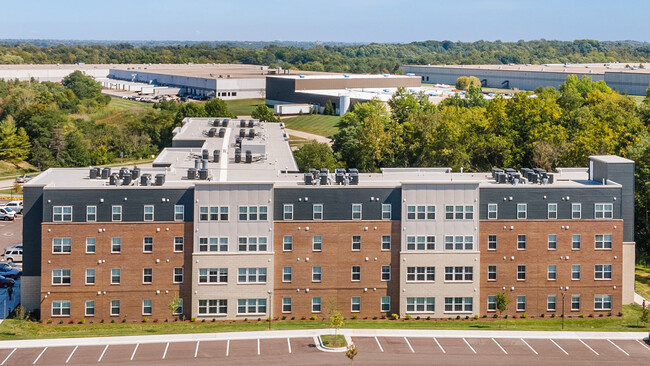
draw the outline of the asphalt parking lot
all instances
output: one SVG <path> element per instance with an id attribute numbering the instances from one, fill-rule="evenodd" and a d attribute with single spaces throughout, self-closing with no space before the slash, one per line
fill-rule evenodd
<path id="1" fill-rule="evenodd" d="M 16 217 L 15 223 L 14 221 L 0 221 L 0 254 L 3 253 L 5 248 L 10 247 L 17 244 L 22 243 L 22 224 L 23 216 L 19 214 Z M 4 200 L 0 200 L 0 205 L 5 204 L 10 201 Z"/>
<path id="2" fill-rule="evenodd" d="M 608 365 L 618 361 L 627 365 L 647 365 L 650 358 L 650 345 L 640 339 L 555 339 L 424 337 L 365 337 L 352 337 L 359 350 L 353 364 L 394 365 L 404 364 L 481 365 L 496 363 L 503 365 L 537 364 Z M 350 363 L 343 353 L 331 353 L 318 350 L 313 337 L 267 338 L 210 341 L 206 340 L 196 341 L 149 343 L 20 348 L 0 348 L 0 365 L 96 365 L 100 364 L 121 365 L 158 365 L 219 363 L 224 364 L 269 364 L 302 365 L 306 364 L 321 365 L 343 364 Z"/>

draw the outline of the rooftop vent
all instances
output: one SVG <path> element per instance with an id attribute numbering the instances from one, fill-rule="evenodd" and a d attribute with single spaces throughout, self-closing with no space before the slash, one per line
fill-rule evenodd
<path id="1" fill-rule="evenodd" d="M 229 119 L 225 119 L 223 120 L 222 121 L 222 126 L 224 127 L 228 127 L 229 121 Z"/>
<path id="2" fill-rule="evenodd" d="M 220 151 L 218 150 L 214 150 L 213 153 L 213 162 L 215 163 L 219 163 L 220 155 Z"/>
<path id="3" fill-rule="evenodd" d="M 209 153 L 210 152 L 206 149 L 203 149 L 202 152 L 202 159 L 208 159 Z"/>
<path id="4" fill-rule="evenodd" d="M 131 171 L 131 175 L 133 180 L 135 180 L 139 178 L 141 172 L 140 168 L 136 167 L 134 167 Z"/>
<path id="5" fill-rule="evenodd" d="M 189 168 L 187 172 L 187 179 L 192 180 L 196 179 L 196 173 L 197 173 L 196 169 L 193 168 Z"/>
<path id="6" fill-rule="evenodd" d="M 248 133 L 249 138 L 254 138 L 255 134 L 255 130 L 251 128 L 249 131 L 249 135 Z"/>
<path id="7" fill-rule="evenodd" d="M 217 131 L 216 128 L 212 127 L 214 128 L 210 128 L 208 132 L 208 137 L 215 137 L 216 131 Z"/>
<path id="8" fill-rule="evenodd" d="M 151 174 L 143 174 L 140 178 L 140 185 L 145 186 L 150 186 L 152 183 L 151 178 Z"/>
<path id="9" fill-rule="evenodd" d="M 156 174 L 155 179 L 155 185 L 157 186 L 161 186 L 164 184 L 165 180 L 165 174 Z"/>
<path id="10" fill-rule="evenodd" d="M 240 122 L 240 126 L 241 128 L 245 128 L 246 126 L 247 125 L 245 120 L 241 120 Z"/>
<path id="11" fill-rule="evenodd" d="M 250 150 L 246 150 L 245 155 L 245 162 L 248 163 L 252 163 L 252 151 Z"/>
<path id="12" fill-rule="evenodd" d="M 239 137 L 243 138 L 246 137 L 246 130 L 244 129 L 240 129 L 239 133 Z"/>
<path id="13" fill-rule="evenodd" d="M 248 123 L 248 127 L 250 128 L 254 127 L 254 120 L 249 120 Z"/>
<path id="14" fill-rule="evenodd" d="M 218 133 L 218 137 L 223 138 L 225 135 L 225 128 L 221 127 L 223 128 L 220 128 Z"/>
<path id="15" fill-rule="evenodd" d="M 200 169 L 198 172 L 200 181 L 201 180 L 207 180 L 208 176 L 208 170 L 206 169 Z"/>
<path id="16" fill-rule="evenodd" d="M 235 151 L 235 163 L 240 163 L 241 161 L 241 150 L 240 148 L 236 148 Z"/>
<path id="17" fill-rule="evenodd" d="M 126 186 L 131 185 L 132 177 L 133 176 L 129 173 L 124 173 L 123 176 L 123 180 L 122 184 Z"/>
<path id="18" fill-rule="evenodd" d="M 89 177 L 91 179 L 97 179 L 98 175 L 97 174 L 97 170 L 94 168 L 90 168 Z"/>

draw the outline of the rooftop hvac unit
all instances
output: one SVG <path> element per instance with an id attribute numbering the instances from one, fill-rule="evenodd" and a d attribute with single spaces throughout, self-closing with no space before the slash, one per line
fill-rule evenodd
<path id="1" fill-rule="evenodd" d="M 202 159 L 208 159 L 209 155 L 209 151 L 207 149 L 203 149 L 202 152 Z"/>
<path id="2" fill-rule="evenodd" d="M 304 183 L 307 185 L 311 185 L 312 183 L 312 174 L 310 173 L 304 173 Z"/>
<path id="3" fill-rule="evenodd" d="M 162 186 L 165 182 L 165 174 L 156 174 L 155 179 L 155 185 L 158 186 Z"/>
<path id="4" fill-rule="evenodd" d="M 219 137 L 222 138 L 225 136 L 225 128 L 220 128 L 218 134 Z"/>
<path id="5" fill-rule="evenodd" d="M 216 128 L 212 127 L 214 128 L 210 128 L 208 132 L 208 137 L 214 137 L 216 132 Z"/>
<path id="6" fill-rule="evenodd" d="M 141 171 L 141 169 L 137 167 L 134 167 L 131 171 L 132 179 L 135 180 L 139 178 Z"/>
<path id="7" fill-rule="evenodd" d="M 94 168 L 90 168 L 89 177 L 91 179 L 96 179 L 97 177 L 97 170 Z"/>
<path id="8" fill-rule="evenodd" d="M 538 183 L 539 179 L 538 180 L 539 176 L 536 173 L 532 172 L 530 172 L 527 174 L 527 178 L 530 183 L 534 183 L 534 184 Z"/>
<path id="9" fill-rule="evenodd" d="M 235 151 L 235 163 L 240 163 L 241 161 L 241 150 L 240 148 L 236 148 Z"/>
<path id="10" fill-rule="evenodd" d="M 252 151 L 250 150 L 246 150 L 245 155 L 245 159 L 246 163 L 252 163 Z"/>
<path id="11" fill-rule="evenodd" d="M 112 173 L 109 178 L 109 184 L 111 185 L 115 185 L 118 178 L 118 174 L 116 173 Z"/>
<path id="12" fill-rule="evenodd" d="M 538 174 L 546 173 L 546 170 L 539 168 L 535 168 L 532 170 Z"/>
<path id="13" fill-rule="evenodd" d="M 215 127 L 219 127 L 220 126 L 220 122 L 219 119 L 215 119 L 213 122 L 213 126 Z"/>
<path id="14" fill-rule="evenodd" d="M 527 177 L 529 172 L 533 172 L 533 170 L 528 168 L 522 168 L 520 171 L 522 177 Z"/>
<path id="15" fill-rule="evenodd" d="M 496 181 L 500 184 L 506 183 L 507 181 L 507 177 L 505 173 L 501 172 L 496 174 Z"/>
<path id="16" fill-rule="evenodd" d="M 322 173 L 329 174 L 329 169 L 327 168 L 321 168 L 320 171 Z"/>
<path id="17" fill-rule="evenodd" d="M 192 180 L 196 179 L 196 174 L 197 170 L 193 168 L 189 168 L 187 172 L 187 179 Z"/>
<path id="18" fill-rule="evenodd" d="M 235 140 L 235 147 L 241 147 L 241 145 L 242 137 L 237 136 Z"/>
<path id="19" fill-rule="evenodd" d="M 255 130 L 254 129 L 250 129 L 249 132 L 249 138 L 254 138 L 255 134 Z"/>
<path id="20" fill-rule="evenodd" d="M 547 174 L 546 178 L 547 178 L 549 184 L 552 184 L 554 181 L 554 174 Z"/>
<path id="21" fill-rule="evenodd" d="M 248 127 L 250 128 L 254 127 L 254 120 L 249 120 L 248 123 Z"/>
<path id="22" fill-rule="evenodd" d="M 328 174 L 326 173 L 320 173 L 319 176 L 320 185 L 327 185 L 328 183 Z"/>
<path id="23" fill-rule="evenodd" d="M 354 172 L 349 174 L 350 178 L 350 184 L 353 185 L 358 185 L 359 183 L 359 177 L 358 173 Z"/>
<path id="24" fill-rule="evenodd" d="M 239 136 L 239 137 L 243 138 L 246 137 L 246 130 L 244 129 L 240 129 Z"/>
<path id="25" fill-rule="evenodd" d="M 119 173 L 119 178 L 122 179 L 124 174 L 129 172 L 127 168 L 120 168 Z"/>
<path id="26" fill-rule="evenodd" d="M 240 120 L 240 126 L 241 128 L 245 128 L 246 126 L 246 121 L 244 120 Z"/>
<path id="27" fill-rule="evenodd" d="M 101 174 L 102 168 L 98 167 L 95 168 L 96 172 L 97 178 L 101 178 Z"/>
<path id="28" fill-rule="evenodd" d="M 199 175 L 199 179 L 202 180 L 207 180 L 208 174 L 208 170 L 206 169 L 202 169 L 198 171 Z"/>
<path id="29" fill-rule="evenodd" d="M 220 151 L 218 150 L 214 150 L 213 153 L 213 162 L 218 163 L 220 158 Z"/>
<path id="30" fill-rule="evenodd" d="M 145 186 L 150 186 L 151 184 L 151 175 L 149 174 L 143 174 L 140 178 L 140 185 Z"/>
<path id="31" fill-rule="evenodd" d="M 229 121 L 229 119 L 225 119 L 223 120 L 222 121 L 222 126 L 224 127 L 228 127 Z"/>
<path id="32" fill-rule="evenodd" d="M 512 174 L 518 172 L 515 169 L 511 168 L 505 168 L 504 171 L 506 174 Z"/>
<path id="33" fill-rule="evenodd" d="M 127 186 L 131 184 L 132 179 L 132 175 L 129 173 L 125 173 L 123 176 L 123 185 Z"/>
<path id="34" fill-rule="evenodd" d="M 341 173 L 345 174 L 346 172 L 346 170 L 342 168 L 336 168 L 335 171 L 337 173 Z"/>
<path id="35" fill-rule="evenodd" d="M 345 178 L 345 173 L 339 172 L 337 172 L 336 175 L 336 183 L 340 185 L 343 184 L 344 184 Z"/>
<path id="36" fill-rule="evenodd" d="M 501 169 L 496 168 L 492 168 L 492 176 L 495 180 L 496 178 L 498 173 L 503 173 L 503 170 Z"/>
<path id="37" fill-rule="evenodd" d="M 349 168 L 348 171 L 350 173 L 354 173 L 358 174 L 358 169 L 356 168 Z"/>

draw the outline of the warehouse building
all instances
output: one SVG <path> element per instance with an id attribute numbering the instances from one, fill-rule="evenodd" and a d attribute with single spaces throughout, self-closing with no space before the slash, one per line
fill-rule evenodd
<path id="1" fill-rule="evenodd" d="M 353 169 L 297 171 L 282 123 L 191 117 L 174 131 L 173 146 L 164 150 L 148 169 L 51 168 L 25 185 L 23 304 L 31 310 L 40 309 L 42 319 L 170 319 L 169 303 L 177 297 L 183 300 L 174 313 L 199 319 L 238 319 L 264 317 L 324 317 L 335 307 L 347 317 L 389 316 L 393 313 L 442 318 L 496 313 L 494 298 L 501 291 L 514 302 L 507 314 L 560 315 L 562 298 L 571 303 L 566 312 L 573 315 L 618 313 L 624 304 L 633 303 L 634 283 L 634 162 L 615 156 L 591 156 L 588 168 L 560 169 L 555 173 L 529 169 L 496 170 L 486 173 L 458 173 L 446 168 L 390 168 L 378 173 L 361 173 Z"/>

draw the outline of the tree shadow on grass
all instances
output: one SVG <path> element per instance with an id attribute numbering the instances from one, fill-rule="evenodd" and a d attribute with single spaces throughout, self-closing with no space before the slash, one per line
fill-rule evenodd
<path id="1" fill-rule="evenodd" d="M 478 324 L 474 325 L 470 325 L 469 327 L 472 328 L 476 328 L 480 329 L 491 328 L 491 326 L 487 325 L 483 325 Z"/>

